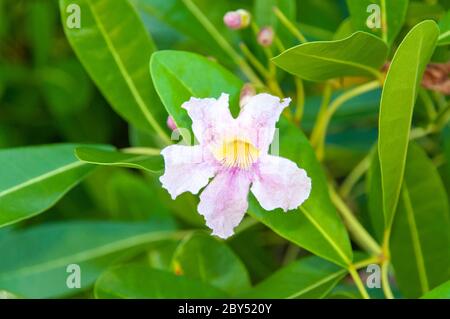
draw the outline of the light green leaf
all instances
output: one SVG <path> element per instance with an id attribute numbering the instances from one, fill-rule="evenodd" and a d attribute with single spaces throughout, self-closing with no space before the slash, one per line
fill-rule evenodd
<path id="1" fill-rule="evenodd" d="M 66 222 L 62 223 L 46 224 L 22 231 L 13 231 L 0 238 L 0 287 L 26 298 L 51 298 L 66 295 L 73 294 L 74 290 L 67 287 L 66 282 L 68 275 L 66 269 L 68 265 L 77 264 L 81 267 L 81 288 L 85 289 L 90 287 L 99 274 L 111 264 L 118 257 L 117 253 L 141 245 L 162 240 L 173 237 L 173 232 L 163 224 L 153 223 L 79 222 Z"/>
<path id="2" fill-rule="evenodd" d="M 178 51 L 160 51 L 153 54 L 150 63 L 150 71 L 157 91 L 168 113 L 171 114 L 178 128 L 182 128 L 190 130 L 192 123 L 185 110 L 181 108 L 181 105 L 192 97 L 202 98 L 211 97 L 218 98 L 222 92 L 230 94 L 230 104 L 234 114 L 238 112 L 239 93 L 242 85 L 241 81 L 230 72 L 216 63 L 209 60 L 199 55 L 193 53 Z M 182 131 L 181 134 L 191 143 L 191 138 Z"/>
<path id="3" fill-rule="evenodd" d="M 179 271 L 187 277 L 200 280 L 227 292 L 231 295 L 235 295 L 244 290 L 250 288 L 250 281 L 248 273 L 241 261 L 227 245 L 208 235 L 203 233 L 195 233 L 179 246 L 174 256 L 173 262 L 175 269 Z"/>
<path id="4" fill-rule="evenodd" d="M 3 299 L 21 299 L 18 296 L 13 294 L 9 292 L 4 290 L 0 290 L 0 300 Z"/>
<path id="5" fill-rule="evenodd" d="M 410 144 L 406 165 L 404 182 L 398 207 L 392 228 L 390 247 L 392 262 L 395 270 L 397 283 L 404 296 L 411 298 L 417 298 L 446 280 L 450 277 L 450 227 L 448 198 L 443 184 L 433 163 L 427 156 L 424 151 L 414 144 Z"/>
<path id="6" fill-rule="evenodd" d="M 247 292 L 245 292 L 239 297 L 256 299 L 263 298 L 282 298 L 286 299 L 301 298 L 309 299 L 316 298 L 324 298 L 336 284 L 346 275 L 347 271 L 318 257 L 310 256 L 294 262 L 287 266 L 282 268 Z"/>
<path id="7" fill-rule="evenodd" d="M 396 38 L 404 24 L 408 7 L 409 0 L 347 0 L 347 5 L 350 12 L 351 20 L 354 28 L 362 31 L 371 32 L 385 39 L 387 43 L 392 44 Z M 380 19 L 380 24 L 381 28 L 370 29 L 367 25 L 367 20 L 374 21 L 371 17 Z M 378 16 L 376 16 L 377 11 L 368 10 L 368 7 L 372 4 L 377 4 L 380 10 Z"/>
<path id="8" fill-rule="evenodd" d="M 281 236 L 325 258 L 344 266 L 351 262 L 352 256 L 348 235 L 344 226 L 329 198 L 325 176 L 307 139 L 298 128 L 286 123 L 283 118 L 280 122 L 281 155 L 293 160 L 306 170 L 312 179 L 313 189 L 310 197 L 300 210 L 286 214 L 280 211 L 268 212 L 262 209 L 251 195 L 250 200 L 250 214 L 271 228 Z M 222 92 L 228 92 L 232 101 L 237 101 L 242 82 L 219 65 L 199 56 L 187 53 L 164 51 L 154 54 L 151 63 L 151 69 L 156 88 L 169 112 L 179 127 L 190 128 L 191 122 L 185 110 L 180 107 L 182 103 L 190 97 L 189 92 L 205 92 L 192 95 L 203 97 L 217 96 Z M 181 69 L 184 71 L 176 73 L 159 71 L 158 60 L 166 55 L 171 63 L 165 65 L 170 70 Z M 186 91 L 184 98 L 172 92 Z M 215 76 L 214 82 L 209 75 Z M 183 79 L 181 85 L 178 79 Z M 202 73 L 201 77 L 195 76 Z"/>
<path id="9" fill-rule="evenodd" d="M 20 148 L 0 150 L 0 227 L 15 223 L 39 214 L 51 207 L 58 201 L 72 188 L 91 172 L 95 167 L 81 162 L 74 156 L 74 149 L 80 145 L 66 144 Z"/>
<path id="10" fill-rule="evenodd" d="M 449 280 L 423 295 L 420 299 L 450 299 L 450 280 Z"/>
<path id="11" fill-rule="evenodd" d="M 378 149 L 380 161 L 382 187 L 383 193 L 383 204 L 386 228 L 390 228 L 397 205 L 403 178 L 410 129 L 414 105 L 416 100 L 420 83 L 426 66 L 431 57 L 434 50 L 439 31 L 435 21 L 424 21 L 413 28 L 407 35 L 400 45 L 393 59 L 387 75 L 382 94 L 379 119 L 379 132 Z"/>
<path id="12" fill-rule="evenodd" d="M 188 278 L 184 276 L 178 276 L 172 273 L 161 270 L 153 269 L 146 265 L 136 264 L 132 264 L 113 268 L 102 274 L 96 283 L 95 288 L 95 294 L 96 298 L 113 299 L 139 299 L 143 298 L 160 299 L 180 299 L 203 298 L 223 298 L 227 295 L 218 289 L 205 283 Z"/>
<path id="13" fill-rule="evenodd" d="M 111 166 L 126 167 L 140 169 L 157 174 L 161 173 L 163 169 L 163 158 L 159 155 L 151 155 L 117 152 L 119 151 L 107 150 L 90 147 L 80 147 L 75 150 L 76 155 L 82 162 L 100 165 Z"/>
<path id="14" fill-rule="evenodd" d="M 449 45 L 450 43 L 450 11 L 448 11 L 444 17 L 439 21 L 440 34 L 438 38 L 438 45 L 440 46 L 445 45 Z"/>
<path id="15" fill-rule="evenodd" d="M 348 234 L 330 199 L 325 175 L 308 140 L 297 127 L 282 118 L 279 123 L 280 137 L 280 155 L 293 161 L 306 171 L 312 182 L 312 190 L 310 196 L 298 210 L 285 213 L 278 209 L 272 212 L 267 212 L 261 208 L 254 197 L 250 195 L 250 214 L 268 226 L 274 231 L 283 237 L 310 251 L 319 256 L 345 267 L 352 262 L 352 252 Z"/>
<path id="16" fill-rule="evenodd" d="M 93 80 L 114 109 L 118 113 L 135 126 L 144 130 L 155 132 L 167 141 L 168 137 L 160 125 L 166 121 L 165 113 L 159 102 L 150 77 L 147 71 L 148 60 L 155 47 L 140 19 L 129 1 L 119 0 L 60 0 L 60 6 L 63 28 L 75 52 Z M 67 9 L 70 4 L 75 4 L 80 7 L 81 15 L 81 28 L 69 28 L 66 22 L 68 18 L 73 18 L 73 13 L 68 13 Z"/>
<path id="17" fill-rule="evenodd" d="M 285 51 L 278 56 L 272 59 L 275 64 L 286 71 L 299 77 L 307 80 L 316 81 L 323 81 L 334 78 L 346 76 L 363 76 L 380 77 L 379 69 L 382 67 L 386 60 L 388 50 L 386 44 L 375 36 L 364 32 L 357 32 L 342 40 L 310 42 L 293 47 Z"/>

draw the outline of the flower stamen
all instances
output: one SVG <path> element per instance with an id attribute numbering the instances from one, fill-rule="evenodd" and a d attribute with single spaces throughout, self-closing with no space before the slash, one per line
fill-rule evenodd
<path id="1" fill-rule="evenodd" d="M 227 168 L 233 168 L 248 169 L 253 164 L 257 161 L 259 154 L 259 150 L 250 143 L 250 142 L 236 138 L 232 138 L 234 139 L 224 141 L 220 146 L 215 148 L 212 152 L 214 156 L 220 163 Z"/>

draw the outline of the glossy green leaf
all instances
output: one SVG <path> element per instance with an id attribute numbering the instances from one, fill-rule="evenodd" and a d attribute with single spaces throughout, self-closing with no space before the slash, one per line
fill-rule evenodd
<path id="1" fill-rule="evenodd" d="M 119 151 L 107 150 L 90 147 L 80 147 L 75 150 L 75 153 L 79 160 L 84 162 L 98 165 L 113 166 L 135 168 L 140 169 L 157 174 L 161 173 L 163 169 L 163 158 L 159 155 L 151 155 L 117 152 Z"/>
<path id="2" fill-rule="evenodd" d="M 283 214 L 279 209 L 275 212 L 268 212 L 262 209 L 252 196 L 250 196 L 250 214 L 271 228 L 280 235 L 309 250 L 325 258 L 344 266 L 351 262 L 352 256 L 349 238 L 344 226 L 329 198 L 325 176 L 308 141 L 299 129 L 287 123 L 283 118 L 280 122 L 280 134 L 281 142 L 280 151 L 281 155 L 291 159 L 308 172 L 313 184 L 311 197 L 299 210 Z M 168 50 L 154 54 L 151 63 L 152 75 L 158 92 L 166 107 L 179 127 L 191 128 L 190 121 L 185 110 L 179 106 L 191 96 L 210 97 L 216 97 L 222 92 L 228 92 L 232 101 L 237 101 L 242 82 L 219 65 L 208 60 L 189 53 L 177 53 Z M 159 72 L 156 64 L 159 58 L 168 55 L 171 69 L 181 68 L 185 72 Z M 180 98 L 179 94 L 173 94 L 173 92 L 181 92 L 186 91 L 186 96 Z M 188 94 L 195 91 L 206 92 L 201 94 Z M 215 78 L 211 82 L 209 74 L 214 74 Z M 181 87 L 178 79 L 184 78 Z M 202 73 L 201 77 L 195 76 Z"/>
<path id="3" fill-rule="evenodd" d="M 423 295 L 421 298 L 424 299 L 450 299 L 450 280 L 449 280 Z"/>
<path id="4" fill-rule="evenodd" d="M 379 70 L 386 61 L 388 50 L 386 44 L 375 36 L 364 32 L 357 32 L 342 40 L 310 42 L 293 47 L 283 52 L 272 60 L 276 65 L 288 72 L 306 80 L 317 81 L 323 81 L 334 78 L 346 76 L 379 76 Z"/>
<path id="5" fill-rule="evenodd" d="M 60 7 L 63 26 L 68 39 L 78 57 L 94 81 L 116 112 L 137 127 L 147 131 L 152 130 L 161 136 L 166 135 L 160 124 L 166 121 L 165 113 L 153 88 L 151 79 L 147 71 L 148 60 L 155 47 L 143 25 L 137 13 L 128 1 L 122 0 L 60 0 Z M 81 18 L 81 28 L 70 28 L 67 23 L 67 19 L 73 19 L 73 12 L 66 10 L 71 3 L 80 6 Z"/>
<path id="6" fill-rule="evenodd" d="M 401 43 L 393 59 L 387 75 L 382 94 L 379 119 L 379 132 L 378 149 L 380 161 L 383 196 L 383 204 L 386 227 L 389 228 L 392 223 L 402 184 L 413 110 L 422 76 L 426 66 L 431 57 L 434 50 L 439 31 L 435 21 L 424 21 L 413 28 Z"/>
<path id="7" fill-rule="evenodd" d="M 319 256 L 334 262 L 344 267 L 352 261 L 352 253 L 348 234 L 329 197 L 327 181 L 320 164 L 317 160 L 314 152 L 307 139 L 299 129 L 283 118 L 279 121 L 280 139 L 280 155 L 294 161 L 300 167 L 305 169 L 312 181 L 312 191 L 307 201 L 297 210 L 284 213 L 280 210 L 268 212 L 261 208 L 254 197 L 250 195 L 250 214 L 271 228 L 273 231 Z"/>
<path id="8" fill-rule="evenodd" d="M 233 74 L 216 63 L 196 54 L 179 51 L 160 51 L 153 54 L 150 63 L 150 71 L 157 91 L 168 113 L 171 114 L 178 128 L 182 128 L 190 130 L 192 123 L 185 110 L 181 108 L 181 105 L 192 97 L 202 98 L 211 97 L 218 98 L 222 92 L 230 94 L 230 104 L 235 115 L 238 109 L 239 94 L 242 84 Z M 191 143 L 192 137 L 187 136 L 183 129 L 180 133 Z"/>
<path id="9" fill-rule="evenodd" d="M 388 43 L 392 44 L 402 28 L 405 21 L 409 0 L 347 0 L 347 5 L 350 12 L 351 20 L 354 28 L 362 31 L 371 32 L 381 37 L 385 34 L 384 38 Z M 368 20 L 374 23 L 376 18 L 380 18 L 380 28 L 369 28 L 367 24 Z M 378 12 L 368 7 L 372 4 L 376 4 L 381 11 Z"/>
<path id="10" fill-rule="evenodd" d="M 310 256 L 294 262 L 282 268 L 273 274 L 271 276 L 240 296 L 244 298 L 281 298 L 285 299 L 302 298 L 306 299 L 315 298 L 324 298 L 336 284 L 347 274 L 346 270 L 315 256 Z"/>
<path id="11" fill-rule="evenodd" d="M 218 289 L 205 283 L 188 278 L 184 276 L 179 276 L 169 272 L 150 268 L 148 265 L 133 264 L 113 268 L 103 273 L 96 283 L 95 288 L 95 294 L 97 298 L 106 299 L 117 299 L 121 298 L 126 299 L 146 298 L 157 299 L 177 299 L 200 298 L 223 298 L 227 295 Z"/>
<path id="12" fill-rule="evenodd" d="M 201 233 L 195 233 L 179 246 L 173 260 L 175 268 L 187 277 L 197 279 L 210 284 L 222 290 L 227 292 L 231 295 L 235 295 L 244 290 L 250 288 L 250 281 L 248 273 L 240 259 L 234 253 L 224 242 L 221 242 L 207 234 Z"/>
<path id="13" fill-rule="evenodd" d="M 91 172 L 96 167 L 79 161 L 74 155 L 74 149 L 80 145 L 66 144 L 30 147 L 0 150 L 0 227 L 26 219 L 41 213 L 51 207 L 59 200 L 72 188 Z"/>
<path id="14" fill-rule="evenodd" d="M 9 292 L 4 290 L 0 290 L 0 300 L 3 299 L 19 299 L 19 297 Z"/>
<path id="15" fill-rule="evenodd" d="M 408 150 L 408 155 L 406 163 L 404 183 L 402 189 L 399 203 L 392 228 L 390 244 L 392 263 L 394 267 L 398 285 L 404 296 L 411 298 L 417 298 L 446 280 L 450 277 L 450 227 L 448 198 L 444 186 L 434 165 L 422 149 L 412 143 Z"/>
<path id="16" fill-rule="evenodd" d="M 153 223 L 80 222 L 65 222 L 63 223 L 46 224 L 22 231 L 12 231 L 0 239 L 0 287 L 26 298 L 48 298 L 72 294 L 77 291 L 67 288 L 66 281 L 69 275 L 66 269 L 68 265 L 77 264 L 81 267 L 81 289 L 87 289 L 99 275 L 105 269 L 118 257 L 117 253 L 141 245 L 170 238 L 172 234 L 171 229 L 163 224 Z"/>
<path id="17" fill-rule="evenodd" d="M 450 43 L 450 11 L 448 11 L 444 17 L 439 21 L 440 34 L 438 38 L 438 45 L 449 45 Z"/>

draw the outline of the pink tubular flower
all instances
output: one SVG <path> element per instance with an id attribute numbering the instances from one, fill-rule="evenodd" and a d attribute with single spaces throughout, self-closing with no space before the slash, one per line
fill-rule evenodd
<path id="1" fill-rule="evenodd" d="M 173 131 L 177 129 L 177 126 L 172 116 L 168 116 L 167 121 L 167 123 L 166 123 L 169 129 Z"/>
<path id="2" fill-rule="evenodd" d="M 240 9 L 235 11 L 230 11 L 225 14 L 223 20 L 224 20 L 224 24 L 229 28 L 233 30 L 237 30 L 245 28 L 250 25 L 251 18 L 250 13 L 244 9 Z"/>
<path id="3" fill-rule="evenodd" d="M 174 200 L 179 194 L 188 191 L 196 195 L 205 185 L 210 184 L 201 192 L 198 212 L 205 217 L 207 226 L 213 230 L 212 234 L 224 238 L 231 236 L 235 227 L 240 223 L 248 208 L 248 194 L 250 190 L 265 210 L 281 208 L 285 211 L 296 208 L 308 198 L 311 190 L 311 181 L 306 172 L 290 160 L 267 154 L 275 132 L 275 125 L 282 111 L 290 102 L 289 98 L 282 100 L 268 94 L 259 94 L 251 98 L 241 111 L 238 118 L 233 118 L 229 110 L 227 94 L 222 94 L 219 99 L 209 98 L 204 99 L 192 98 L 183 104 L 193 122 L 192 129 L 200 144 L 193 146 L 171 145 L 162 150 L 165 163 L 165 173 L 159 180 Z"/>
<path id="4" fill-rule="evenodd" d="M 269 26 L 270 27 L 266 27 L 262 28 L 258 34 L 258 35 L 257 39 L 259 44 L 264 47 L 268 47 L 272 45 L 274 37 L 274 33 L 273 28 Z"/>

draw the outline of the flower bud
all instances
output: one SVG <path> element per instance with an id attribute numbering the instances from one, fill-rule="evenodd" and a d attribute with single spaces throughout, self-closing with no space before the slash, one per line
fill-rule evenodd
<path id="1" fill-rule="evenodd" d="M 231 29 L 236 30 L 245 28 L 249 26 L 251 20 L 251 16 L 249 12 L 243 9 L 241 9 L 234 11 L 230 11 L 226 13 L 223 19 L 226 26 Z"/>
<path id="2" fill-rule="evenodd" d="M 256 91 L 254 87 L 251 83 L 245 83 L 240 93 L 240 103 L 239 101 L 240 108 L 243 108 L 249 101 L 252 97 L 256 95 Z"/>
<path id="3" fill-rule="evenodd" d="M 177 126 L 172 116 L 168 116 L 167 121 L 167 126 L 173 131 L 177 129 Z"/>
<path id="4" fill-rule="evenodd" d="M 264 47 L 268 47 L 272 45 L 274 37 L 274 33 L 273 28 L 269 26 L 270 27 L 266 27 L 262 28 L 258 34 L 258 36 L 257 40 L 260 45 Z"/>

